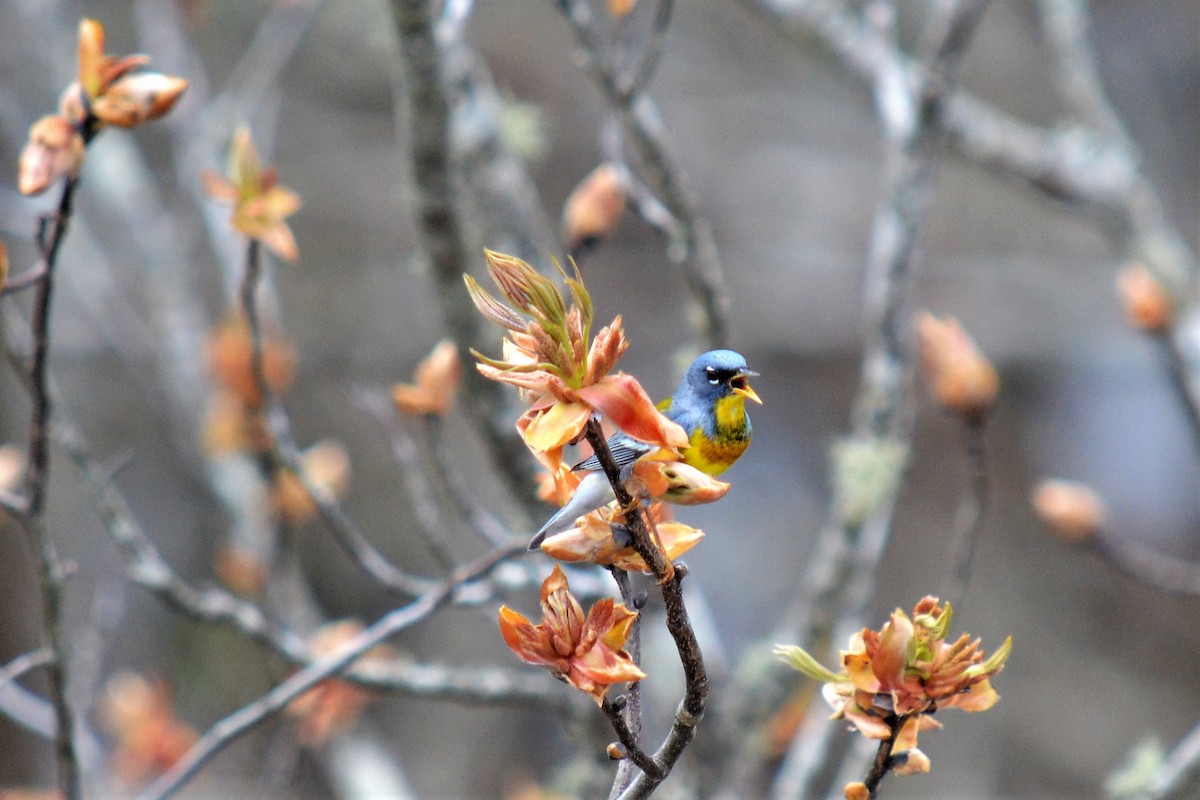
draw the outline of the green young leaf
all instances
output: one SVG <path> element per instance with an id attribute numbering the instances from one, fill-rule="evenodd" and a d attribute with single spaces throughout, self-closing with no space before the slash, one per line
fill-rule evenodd
<path id="1" fill-rule="evenodd" d="M 469 352 L 479 362 L 507 373 L 521 374 L 543 371 L 552 373 L 565 380 L 569 377 L 560 367 L 552 363 L 544 362 L 518 365 L 514 365 L 502 359 L 494 359 L 470 347 Z"/>
<path id="2" fill-rule="evenodd" d="M 569 276 L 558 261 L 554 261 L 571 293 L 573 304 L 579 308 L 585 333 L 585 341 L 594 317 L 594 309 L 592 301 L 583 281 L 582 275 L 577 264 L 574 259 L 570 257 L 569 261 L 573 269 L 574 277 Z"/>
<path id="3" fill-rule="evenodd" d="M 936 620 L 930 615 L 919 615 L 916 621 L 926 626 L 930 632 L 930 638 L 935 641 L 943 640 L 947 638 L 953 611 L 952 606 L 950 602 L 946 602 L 943 613 Z"/>
<path id="4" fill-rule="evenodd" d="M 510 330 L 517 331 L 524 331 L 527 327 L 527 322 L 514 311 L 497 300 L 493 296 L 480 286 L 476 280 L 468 274 L 464 274 L 463 278 L 474 305 L 485 318 Z"/>
<path id="5" fill-rule="evenodd" d="M 973 677 L 981 675 L 990 675 L 998 671 L 1005 663 L 1011 652 L 1013 640 L 1011 635 L 1006 638 L 1002 646 L 992 653 L 983 663 L 972 666 L 965 671 L 966 676 Z"/>
<path id="6" fill-rule="evenodd" d="M 791 667 L 816 680 L 826 683 L 835 683 L 844 680 L 844 676 L 835 673 L 823 666 L 805 650 L 795 645 L 775 645 L 773 652 Z"/>

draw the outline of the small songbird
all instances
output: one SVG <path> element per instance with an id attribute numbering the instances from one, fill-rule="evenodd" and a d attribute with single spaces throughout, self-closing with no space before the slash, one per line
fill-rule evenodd
<path id="1" fill-rule="evenodd" d="M 719 475 L 728 469 L 745 451 L 750 443 L 752 426 L 744 404 L 747 399 L 761 405 L 762 401 L 748 383 L 748 378 L 760 374 L 749 369 L 743 355 L 729 350 L 713 350 L 700 355 L 689 367 L 680 385 L 672 397 L 658 405 L 659 410 L 682 427 L 689 434 L 689 446 L 682 452 L 683 462 L 710 475 Z"/>
<path id="2" fill-rule="evenodd" d="M 746 451 L 751 438 L 751 422 L 745 408 L 745 399 L 761 404 L 761 400 L 748 383 L 748 379 L 759 374 L 749 369 L 743 355 L 729 350 L 714 350 L 703 353 L 692 362 L 674 395 L 658 404 L 658 409 L 687 432 L 690 444 L 681 452 L 682 463 L 712 477 L 723 473 Z M 614 494 L 594 454 L 573 468 L 588 472 L 572 497 L 539 531 L 530 543 L 530 550 L 536 550 L 546 537 L 570 529 L 576 519 L 610 502 Z M 608 444 L 624 481 L 629 480 L 639 459 L 655 449 L 620 432 L 609 439 Z M 703 502 L 689 487 L 696 483 L 674 475 L 675 487 L 660 498 L 676 503 Z"/>

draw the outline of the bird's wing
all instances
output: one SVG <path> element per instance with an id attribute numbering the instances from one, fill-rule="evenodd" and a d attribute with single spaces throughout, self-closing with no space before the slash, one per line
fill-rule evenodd
<path id="1" fill-rule="evenodd" d="M 583 478 L 570 500 L 544 524 L 531 540 L 528 547 L 530 551 L 537 550 L 545 538 L 561 533 L 570 529 L 578 518 L 598 508 L 602 507 L 615 498 L 610 482 L 602 472 L 591 472 Z"/>
<path id="2" fill-rule="evenodd" d="M 627 468 L 643 456 L 659 448 L 634 439 L 622 433 L 616 433 L 607 442 L 609 449 L 618 468 L 624 473 Z M 599 458 L 594 454 L 571 468 L 575 471 L 596 471 L 601 469 Z"/>

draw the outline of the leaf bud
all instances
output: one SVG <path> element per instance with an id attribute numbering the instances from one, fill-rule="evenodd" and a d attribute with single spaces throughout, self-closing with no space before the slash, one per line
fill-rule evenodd
<path id="1" fill-rule="evenodd" d="M 921 313 L 916 320 L 919 343 L 921 371 L 926 385 L 931 394 L 943 407 L 967 420 L 978 420 L 991 408 L 999 389 L 999 377 L 994 367 L 982 353 L 958 321 L 952 317 L 939 318 L 929 313 Z"/>
<path id="2" fill-rule="evenodd" d="M 19 166 L 18 189 L 24 195 L 34 195 L 42 193 L 61 178 L 76 175 L 83 161 L 85 149 L 84 139 L 74 125 L 65 117 L 50 114 L 35 122 L 30 128 L 28 141 L 20 157 Z"/>
<path id="3" fill-rule="evenodd" d="M 844 788 L 844 794 L 845 800 L 870 800 L 871 793 L 864 783 L 860 782 L 850 782 Z"/>
<path id="4" fill-rule="evenodd" d="M 1107 513 L 1103 499 L 1091 488 L 1081 483 L 1055 479 L 1041 481 L 1032 494 L 1032 504 L 1036 513 L 1055 535 L 1069 543 L 1080 543 L 1095 535 L 1105 522 Z"/>
<path id="5" fill-rule="evenodd" d="M 578 184 L 566 200 L 562 217 L 562 235 L 567 251 L 574 256 L 592 248 L 614 231 L 626 205 L 627 187 L 627 175 L 624 167 L 613 163 L 604 163 L 597 167 Z"/>
<path id="6" fill-rule="evenodd" d="M 1141 262 L 1133 261 L 1124 267 L 1117 275 L 1117 287 L 1127 318 L 1132 325 L 1144 331 L 1155 332 L 1164 330 L 1171 325 L 1175 314 L 1175 302 L 1160 280 L 1153 275 Z"/>

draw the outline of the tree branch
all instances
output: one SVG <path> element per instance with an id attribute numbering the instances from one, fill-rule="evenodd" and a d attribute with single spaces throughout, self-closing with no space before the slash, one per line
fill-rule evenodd
<path id="1" fill-rule="evenodd" d="M 294 474 L 312 499 L 323 522 L 342 548 L 360 568 L 383 586 L 400 593 L 416 596 L 431 588 L 433 581 L 411 575 L 396 567 L 378 551 L 363 532 L 357 527 L 329 488 L 316 482 L 308 475 L 301 452 L 292 435 L 290 420 L 285 409 L 269 385 L 264 372 L 262 338 L 257 309 L 256 294 L 260 277 L 260 248 L 257 240 L 250 240 L 247 247 L 245 270 L 239 293 L 242 310 L 245 316 L 251 343 L 251 368 L 254 380 L 266 411 L 266 419 L 272 434 L 270 457 L 276 468 L 283 467 Z"/>
<path id="2" fill-rule="evenodd" d="M 929 19 L 921 44 L 921 69 L 914 68 L 895 42 L 894 10 L 888 3 L 870 3 L 858 22 L 838 4 L 814 0 L 790 5 L 788 11 L 807 23 L 870 81 L 884 138 L 884 177 L 872 230 L 864 277 L 863 340 L 859 385 L 851 422 L 852 431 L 835 450 L 833 499 L 802 580 L 782 622 L 773 633 L 774 641 L 793 641 L 810 650 L 828 647 L 839 626 L 852 629 L 871 598 L 874 574 L 891 531 L 892 516 L 907 462 L 912 432 L 911 358 L 905 346 L 905 308 L 919 258 L 919 243 L 927 218 L 943 141 L 942 128 L 954 79 L 985 4 L 981 0 L 939 5 L 939 13 Z M 823 744 L 796 738 L 774 788 L 778 797 L 802 797 L 820 765 L 806 755 L 823 751 Z M 724 791 L 735 797 L 766 767 L 760 733 L 744 737 Z M 886 476 L 870 487 L 854 483 L 855 472 L 838 466 L 849 459 L 871 461 Z M 781 665 L 772 672 L 773 694 L 782 700 L 791 679 Z M 759 732 L 760 721 L 750 719 L 744 726 Z M 730 703 L 735 712 L 742 702 L 735 696 Z M 830 725 L 817 732 L 823 738 L 830 735 Z"/>
<path id="3" fill-rule="evenodd" d="M 587 424 L 585 435 L 611 484 L 619 507 L 632 509 L 626 514 L 626 522 L 631 534 L 633 547 L 658 582 L 664 601 L 667 628 L 675 642 L 684 672 L 685 692 L 668 734 L 654 755 L 654 761 L 660 767 L 658 775 L 642 771 L 620 795 L 621 800 L 633 800 L 649 796 L 668 775 L 682 753 L 695 737 L 697 727 L 704 713 L 707 697 L 708 681 L 700 648 L 689 620 L 683 599 L 682 582 L 686 569 L 671 564 L 657 544 L 657 536 L 651 531 L 646 517 L 622 482 L 620 472 L 607 445 L 599 420 L 593 417 Z"/>
<path id="4" fill-rule="evenodd" d="M 428 591 L 408 604 L 390 612 L 327 656 L 298 671 L 257 700 L 244 706 L 213 725 L 186 754 L 139 796 L 139 800 L 160 800 L 171 795 L 188 782 L 206 763 L 237 738 L 284 708 L 295 699 L 322 681 L 345 671 L 357 658 L 395 634 L 420 622 L 451 601 L 461 586 L 484 577 L 500 563 L 522 552 L 524 545 L 519 543 L 506 548 L 495 549 L 476 560 L 460 567 Z"/>
<path id="5" fill-rule="evenodd" d="M 609 64 L 604 56 L 605 46 L 603 37 L 596 26 L 589 5 L 583 0 L 557 0 L 587 58 L 587 65 L 593 79 L 620 120 L 638 157 L 645 182 L 661 200 L 676 222 L 675 240 L 668 254 L 682 266 L 687 285 L 699 314 L 698 333 L 709 348 L 726 347 L 731 340 L 730 298 L 711 224 L 697 209 L 697 203 L 685 184 L 683 173 L 670 149 L 657 108 L 644 89 L 657 64 L 654 48 L 660 47 L 671 9 L 669 1 L 660 4 L 655 23 L 656 29 L 647 46 L 650 50 L 630 79 L 622 80 L 618 65 Z"/>
<path id="6" fill-rule="evenodd" d="M 18 679 L 25 674 L 34 669 L 53 664 L 55 657 L 54 653 L 48 646 L 31 651 L 16 657 L 0 668 L 0 687 Z"/>
<path id="7" fill-rule="evenodd" d="M 964 422 L 964 428 L 968 483 L 955 520 L 953 535 L 948 548 L 950 568 L 941 592 L 942 599 L 958 605 L 965 594 L 969 584 L 975 548 L 985 526 L 987 509 L 990 497 L 991 478 L 987 456 L 984 419 L 978 418 Z"/>
<path id="8" fill-rule="evenodd" d="M 433 0 L 391 0 L 390 9 L 400 41 L 408 103 L 407 111 L 409 154 L 416 195 L 418 237 L 436 293 L 443 321 L 465 360 L 471 347 L 481 352 L 490 349 L 482 323 L 462 285 L 462 277 L 470 263 L 464 246 L 465 238 L 456 203 L 455 167 L 451 142 L 451 115 L 445 80 L 443 44 L 437 34 L 437 3 Z M 528 452 L 515 434 L 505 413 L 507 402 L 499 386 L 482 378 L 475 370 L 465 370 L 463 385 L 464 409 L 485 437 L 496 473 L 505 477 L 514 496 L 532 500 Z"/>
<path id="9" fill-rule="evenodd" d="M 59 787 L 67 800 L 75 800 L 81 793 L 79 763 L 73 736 L 73 715 L 67 691 L 67 646 L 64 628 L 63 607 L 66 586 L 65 575 L 45 520 L 45 508 L 49 482 L 49 431 L 51 408 L 47 376 L 50 335 L 51 305 L 58 254 L 72 213 L 72 201 L 78 179 L 69 176 L 64 184 L 57 212 L 43 223 L 36 238 L 42 262 L 39 268 L 43 277 L 36 285 L 30 326 L 32 343 L 28 387 L 32 403 L 24 491 L 24 513 L 17 518 L 25 529 L 35 556 L 41 592 L 44 635 L 53 657 L 48 666 L 48 690 L 56 717 L 55 753 Z M 94 122 L 85 122 L 83 134 L 85 145 L 95 133 Z"/>

